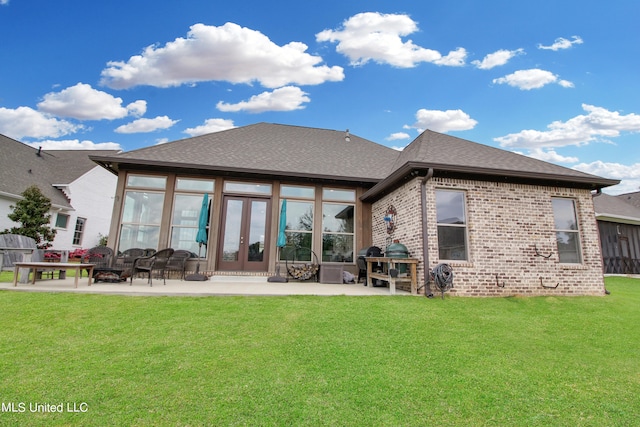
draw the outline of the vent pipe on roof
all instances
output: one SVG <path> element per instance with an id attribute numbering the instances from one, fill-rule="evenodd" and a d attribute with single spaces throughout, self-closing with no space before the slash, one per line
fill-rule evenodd
<path id="1" fill-rule="evenodd" d="M 346 129 L 345 136 L 344 138 L 346 142 L 350 142 L 350 136 L 349 129 Z"/>
<path id="2" fill-rule="evenodd" d="M 37 156 L 41 156 L 41 152 L 42 148 L 41 145 L 38 149 L 38 150 L 36 154 Z"/>

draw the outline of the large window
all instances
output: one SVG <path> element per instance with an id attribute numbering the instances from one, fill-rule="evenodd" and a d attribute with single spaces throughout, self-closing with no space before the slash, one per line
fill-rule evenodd
<path id="1" fill-rule="evenodd" d="M 468 260 L 467 239 L 467 225 L 465 203 L 465 193 L 461 191 L 437 190 L 436 195 L 437 226 L 438 232 L 439 259 L 443 260 Z"/>
<path id="2" fill-rule="evenodd" d="M 166 177 L 130 175 L 127 180 L 128 189 L 125 191 L 119 245 L 120 252 L 132 248 L 147 248 L 158 249 L 160 228 L 165 192 L 160 190 L 166 188 Z M 143 189 L 132 189 L 137 186 L 150 188 L 149 190 Z"/>
<path id="3" fill-rule="evenodd" d="M 176 181 L 176 191 L 173 205 L 170 247 L 177 250 L 180 249 L 189 251 L 204 258 L 206 257 L 207 246 L 199 244 L 196 240 L 199 226 L 199 220 L 202 208 L 204 193 L 208 195 L 208 202 L 205 214 L 207 218 L 207 232 L 209 228 L 210 211 L 212 203 L 212 196 L 214 189 L 214 181 L 196 179 L 178 178 Z"/>
<path id="4" fill-rule="evenodd" d="M 315 191 L 314 187 L 298 186 L 287 186 L 283 185 L 280 190 L 282 200 L 286 199 L 287 201 L 285 237 L 286 235 L 286 246 L 290 246 L 303 249 L 298 252 L 301 260 L 311 261 L 311 253 L 313 241 L 313 229 L 314 207 Z M 281 251 L 280 258 L 283 259 L 287 255 Z"/>
<path id="5" fill-rule="evenodd" d="M 355 238 L 354 229 L 355 197 L 355 191 L 351 190 L 323 189 L 322 220 L 322 262 L 347 262 L 352 263 L 354 259 L 354 242 Z M 341 202 L 353 202 L 351 203 L 339 203 Z"/>
<path id="6" fill-rule="evenodd" d="M 554 216 L 554 224 L 558 249 L 559 261 L 562 263 L 581 263 L 581 253 L 579 240 L 579 232 L 574 199 L 554 198 L 552 201 Z"/>

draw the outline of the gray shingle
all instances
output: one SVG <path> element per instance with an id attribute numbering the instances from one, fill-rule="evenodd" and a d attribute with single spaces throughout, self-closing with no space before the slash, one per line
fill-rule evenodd
<path id="1" fill-rule="evenodd" d="M 68 200 L 61 191 L 53 187 L 54 184 L 69 184 L 96 166 L 94 162 L 89 159 L 89 154 L 108 155 L 114 155 L 118 152 L 114 150 L 93 151 L 85 150 L 40 151 L 27 145 L 0 134 L 0 191 L 12 195 L 18 196 L 31 185 L 37 185 L 43 194 L 51 200 L 52 204 L 64 207 L 71 207 Z"/>

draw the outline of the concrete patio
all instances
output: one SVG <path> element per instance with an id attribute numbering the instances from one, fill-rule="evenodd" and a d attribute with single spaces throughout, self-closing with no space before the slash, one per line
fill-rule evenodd
<path id="1" fill-rule="evenodd" d="M 79 280 L 78 288 L 74 288 L 74 278 L 60 279 L 42 279 L 33 284 L 18 283 L 17 288 L 11 283 L 0 283 L 0 290 L 36 292 L 64 292 L 90 294 L 103 294 L 149 296 L 260 296 L 311 295 L 325 296 L 338 295 L 360 296 L 381 295 L 391 296 L 388 287 L 367 287 L 362 284 L 326 284 L 314 282 L 294 282 L 280 283 L 268 282 L 266 277 L 236 276 L 213 276 L 207 281 L 188 281 L 172 279 L 166 279 L 166 286 L 161 279 L 154 279 L 153 286 L 149 286 L 146 278 L 135 278 L 131 286 L 129 281 L 116 283 L 100 282 L 88 284 L 88 278 L 84 277 Z M 401 296 L 411 295 L 409 291 L 396 290 L 396 295 Z"/>

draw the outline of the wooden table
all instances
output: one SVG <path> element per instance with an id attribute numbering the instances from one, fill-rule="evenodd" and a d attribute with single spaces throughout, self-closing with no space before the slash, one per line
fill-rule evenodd
<path id="1" fill-rule="evenodd" d="M 417 295 L 417 265 L 420 260 L 413 258 L 401 258 L 379 257 L 365 257 L 367 265 L 367 286 L 373 286 L 373 279 L 377 279 L 389 282 L 390 294 L 395 294 L 397 282 L 411 282 L 411 294 Z M 409 277 L 391 277 L 391 270 L 397 270 L 398 264 L 409 264 Z M 383 272 L 373 272 L 373 266 L 378 263 L 382 264 Z"/>
<path id="2" fill-rule="evenodd" d="M 32 284 L 35 284 L 38 269 L 43 270 L 76 270 L 75 279 L 75 287 L 78 288 L 78 280 L 81 270 L 88 270 L 88 285 L 91 286 L 91 282 L 95 265 L 95 264 L 68 263 L 54 262 L 16 262 L 14 265 L 14 287 L 17 286 L 18 278 L 18 273 L 20 268 L 27 268 L 27 278 L 29 270 L 33 270 L 33 275 Z"/>

